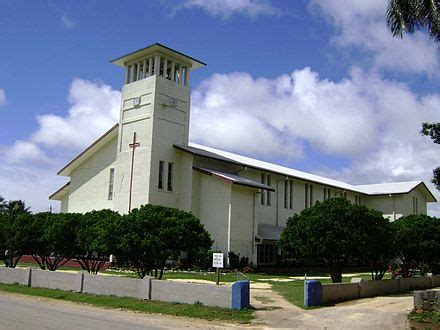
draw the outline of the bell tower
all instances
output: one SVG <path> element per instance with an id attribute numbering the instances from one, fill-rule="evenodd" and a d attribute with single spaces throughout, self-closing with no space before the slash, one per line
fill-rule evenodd
<path id="1" fill-rule="evenodd" d="M 179 191 L 183 188 L 179 179 L 189 173 L 181 173 L 182 165 L 181 155 L 177 154 L 174 144 L 187 145 L 188 141 L 190 110 L 190 71 L 205 66 L 204 63 L 157 43 L 116 59 L 110 62 L 125 69 L 125 78 L 121 96 L 121 103 L 115 172 L 115 186 L 114 205 L 115 209 L 123 213 L 128 212 L 128 204 L 133 208 L 148 203 L 179 207 Z"/>

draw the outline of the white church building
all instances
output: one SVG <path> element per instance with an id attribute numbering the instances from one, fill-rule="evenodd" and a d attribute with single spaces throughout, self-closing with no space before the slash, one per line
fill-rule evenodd
<path id="1" fill-rule="evenodd" d="M 122 96 L 119 122 L 59 171 L 58 175 L 69 177 L 69 181 L 49 198 L 61 201 L 61 212 L 83 212 L 102 209 L 111 209 L 123 213 L 144 204 L 157 204 L 190 211 L 199 218 L 214 240 L 212 249 L 238 253 L 258 265 L 274 264 L 278 251 L 276 244 L 287 218 L 318 202 L 337 196 L 345 197 L 353 203 L 360 204 L 380 211 L 391 220 L 410 214 L 427 213 L 427 203 L 436 202 L 436 198 L 422 181 L 403 182 L 367 185 L 353 185 L 270 163 L 189 142 L 188 138 L 190 113 L 190 71 L 206 66 L 204 63 L 157 43 L 111 61 L 125 70 L 125 83 L 122 88 Z"/>

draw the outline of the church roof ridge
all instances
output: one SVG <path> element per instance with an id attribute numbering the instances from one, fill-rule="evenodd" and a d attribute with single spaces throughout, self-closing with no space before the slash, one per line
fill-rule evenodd
<path id="1" fill-rule="evenodd" d="M 214 156 L 220 156 L 226 161 L 230 160 L 231 161 L 246 166 L 275 173 L 289 176 L 326 185 L 367 195 L 401 194 L 407 193 L 421 185 L 422 184 L 434 201 L 438 200 L 422 180 L 413 181 L 386 183 L 381 183 L 361 185 L 353 185 L 314 174 L 263 161 L 253 158 L 206 146 L 191 142 L 190 141 L 188 147 L 191 148 L 193 153 L 197 153 L 196 149 L 198 149 L 211 153 L 206 157 L 214 158 Z M 175 146 L 178 147 L 182 148 L 182 146 Z"/>

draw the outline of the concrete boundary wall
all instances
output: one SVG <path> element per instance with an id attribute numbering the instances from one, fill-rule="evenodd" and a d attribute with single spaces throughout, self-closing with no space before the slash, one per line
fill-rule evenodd
<path id="1" fill-rule="evenodd" d="M 111 295 L 121 297 L 132 297 L 140 299 L 150 299 L 150 278 L 138 279 L 123 277 L 94 275 L 86 273 L 83 273 L 83 288 L 82 292 L 91 294 L 104 295 Z"/>
<path id="2" fill-rule="evenodd" d="M 393 279 L 384 280 L 380 280 L 372 281 L 374 280 L 367 281 L 360 279 L 353 279 L 359 284 L 360 292 L 360 297 L 372 297 L 385 294 L 393 294 L 401 292 L 400 285 L 400 281 Z"/>
<path id="3" fill-rule="evenodd" d="M 31 269 L 22 269 L 10 268 L 0 267 L 0 283 L 9 284 L 10 284 L 30 285 L 30 275 Z"/>
<path id="4" fill-rule="evenodd" d="M 308 280 L 304 286 L 305 304 L 307 307 L 347 300 L 351 300 L 361 298 L 392 294 L 413 290 L 427 289 L 440 286 L 440 275 L 432 275 L 434 276 L 422 277 L 402 278 L 394 279 L 373 281 L 369 280 L 367 281 L 360 278 L 353 278 L 350 283 L 322 284 L 314 280 L 313 287 L 307 284 Z M 320 286 L 320 288 L 315 287 Z M 319 297 L 314 296 L 319 295 Z"/>
<path id="5" fill-rule="evenodd" d="M 336 283 L 334 284 L 322 284 L 322 303 L 325 304 L 334 301 L 334 297 L 338 297 L 339 300 L 348 300 L 357 299 L 359 296 L 359 287 L 358 283 Z"/>
<path id="6" fill-rule="evenodd" d="M 0 283 L 9 284 L 19 284 L 28 286 L 91 294 L 124 297 L 131 297 L 141 299 L 193 304 L 198 303 L 209 306 L 237 309 L 250 308 L 250 288 L 249 281 L 239 281 L 229 285 L 204 284 L 158 280 L 149 278 L 139 279 L 115 276 L 93 275 L 81 271 L 76 273 L 33 269 L 19 269 L 0 267 Z"/>
<path id="7" fill-rule="evenodd" d="M 170 302 L 178 302 L 191 304 L 200 303 L 204 305 L 230 308 L 232 301 L 232 287 L 230 286 L 193 283 L 188 283 L 173 281 L 165 281 L 152 279 L 151 284 L 152 288 L 151 293 L 151 299 L 156 300 Z"/>
<path id="8" fill-rule="evenodd" d="M 71 273 L 51 271 L 42 270 L 36 269 L 31 269 L 31 278 L 30 282 L 32 287 L 38 287 L 43 288 L 56 289 L 66 291 L 79 291 L 80 287 L 80 283 L 82 275 L 82 273 Z"/>

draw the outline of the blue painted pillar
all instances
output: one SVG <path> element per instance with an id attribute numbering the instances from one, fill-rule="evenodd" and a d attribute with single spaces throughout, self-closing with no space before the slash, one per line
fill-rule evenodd
<path id="1" fill-rule="evenodd" d="M 305 307 L 309 307 L 322 305 L 322 286 L 320 282 L 316 280 L 306 280 L 304 284 L 304 303 Z"/>
<path id="2" fill-rule="evenodd" d="M 249 281 L 241 280 L 243 281 L 238 281 L 233 284 L 232 287 L 232 309 L 236 309 L 237 310 L 247 308 L 251 307 L 250 306 L 250 285 Z"/>

